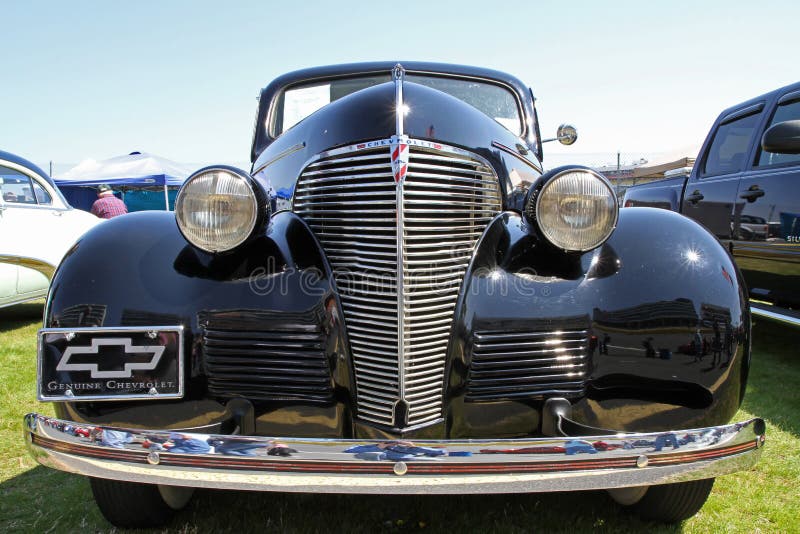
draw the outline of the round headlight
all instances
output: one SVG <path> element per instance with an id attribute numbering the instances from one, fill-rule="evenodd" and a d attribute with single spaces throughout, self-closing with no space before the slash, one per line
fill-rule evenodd
<path id="1" fill-rule="evenodd" d="M 616 226 L 618 215 L 618 206 L 616 196 L 611 186 L 605 178 L 593 171 L 583 168 L 570 168 L 555 173 L 543 186 L 536 198 L 536 204 L 533 213 L 540 229 L 548 241 L 562 249 L 572 251 L 588 251 L 602 244 L 610 235 Z"/>
<path id="2" fill-rule="evenodd" d="M 243 243 L 253 233 L 258 217 L 258 200 L 250 179 L 244 172 L 237 169 L 220 167 L 202 169 L 193 175 L 184 183 L 177 196 L 175 204 L 175 213 L 178 226 L 185 238 L 196 247 L 211 253 L 228 251 Z"/>

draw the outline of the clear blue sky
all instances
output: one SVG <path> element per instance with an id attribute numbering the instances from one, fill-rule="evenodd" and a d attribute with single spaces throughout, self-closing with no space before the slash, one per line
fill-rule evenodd
<path id="1" fill-rule="evenodd" d="M 486 66 L 512 73 L 534 87 L 544 133 L 552 133 L 560 122 L 576 124 L 581 136 L 574 147 L 547 146 L 551 160 L 578 155 L 611 161 L 618 149 L 630 156 L 699 147 L 712 120 L 726 106 L 800 79 L 798 28 L 800 1 L 545 2 L 451 1 L 364 2 L 197 2 L 16 2 L 0 0 L 0 147 L 46 166 L 53 159 L 57 172 L 86 158 L 103 159 L 136 150 L 149 151 L 180 162 L 247 162 L 258 90 L 282 72 L 315 65 L 368 60 L 429 60 Z"/>

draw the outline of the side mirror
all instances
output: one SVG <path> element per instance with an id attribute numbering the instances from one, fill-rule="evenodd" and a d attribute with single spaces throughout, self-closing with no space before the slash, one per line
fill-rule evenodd
<path id="1" fill-rule="evenodd" d="M 556 137 L 542 140 L 542 143 L 558 140 L 562 145 L 571 145 L 576 142 L 578 135 L 577 130 L 574 126 L 567 124 L 563 124 L 558 127 Z"/>
<path id="2" fill-rule="evenodd" d="M 578 135 L 577 130 L 574 126 L 567 124 L 561 124 L 557 130 L 557 138 L 560 143 L 564 145 L 571 145 L 577 141 Z"/>
<path id="3" fill-rule="evenodd" d="M 761 141 L 762 149 L 766 152 L 785 154 L 800 154 L 800 120 L 791 120 L 778 123 L 772 126 L 765 131 Z"/>

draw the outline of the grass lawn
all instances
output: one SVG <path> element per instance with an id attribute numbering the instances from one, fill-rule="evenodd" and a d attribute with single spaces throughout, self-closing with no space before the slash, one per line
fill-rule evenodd
<path id="1" fill-rule="evenodd" d="M 175 518 L 169 532 L 243 532 L 254 531 L 293 532 L 532 532 L 579 532 L 591 530 L 601 532 L 800 532 L 800 368 L 796 348 L 799 332 L 761 320 L 755 328 L 755 353 L 746 400 L 737 420 L 759 415 L 768 421 L 768 440 L 761 461 L 753 470 L 719 478 L 708 502 L 698 515 L 678 526 L 666 527 L 642 522 L 619 511 L 604 492 L 485 496 L 330 496 L 211 491 L 199 491 L 189 507 Z M 94 505 L 88 483 L 83 478 L 38 466 L 26 453 L 21 434 L 21 416 L 30 411 L 53 413 L 49 405 L 35 402 L 35 341 L 42 311 L 42 304 L 28 304 L 0 310 L 0 449 L 0 532 L 16 531 L 35 532 L 112 531 Z"/>

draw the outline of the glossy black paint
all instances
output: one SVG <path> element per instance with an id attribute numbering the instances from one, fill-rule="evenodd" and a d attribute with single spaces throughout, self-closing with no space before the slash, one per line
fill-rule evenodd
<path id="1" fill-rule="evenodd" d="M 277 139 L 270 136 L 266 127 L 271 111 L 271 104 L 282 90 L 295 84 L 354 76 L 388 75 L 398 63 L 402 64 L 408 74 L 429 74 L 446 77 L 453 77 L 486 81 L 507 87 L 517 95 L 523 115 L 523 123 L 526 129 L 522 136 L 529 150 L 536 154 L 540 153 L 538 126 L 535 117 L 533 91 L 516 78 L 503 72 L 470 66 L 414 61 L 382 61 L 315 67 L 292 72 L 279 76 L 261 91 L 260 104 L 256 120 L 256 127 L 251 152 L 251 161 L 255 162 L 266 147 Z M 372 115 L 366 114 L 359 120 L 361 124 L 379 119 L 382 114 Z M 356 139 L 348 139 L 347 144 Z"/>
<path id="2" fill-rule="evenodd" d="M 592 366 L 585 397 L 573 400 L 576 420 L 595 427 L 634 430 L 714 424 L 729 420 L 740 405 L 749 366 L 749 316 L 742 284 L 732 260 L 711 235 L 690 220 L 667 211 L 643 208 L 622 210 L 617 230 L 601 248 L 579 255 L 561 255 L 537 238 L 524 218 L 512 213 L 503 213 L 487 229 L 465 279 L 457 311 L 450 351 L 448 434 L 452 436 L 520 436 L 536 428 L 543 398 L 470 404 L 463 395 L 470 362 L 470 335 L 477 330 L 518 332 L 534 329 L 553 331 L 565 328 L 587 328 L 596 340 L 605 340 L 606 350 L 599 343 L 591 349 Z M 687 348 L 697 333 L 708 341 L 717 338 L 719 354 L 695 354 Z"/>
<path id="3" fill-rule="evenodd" d="M 292 196 L 297 178 L 311 158 L 328 150 L 361 142 L 387 139 L 394 135 L 396 126 L 394 110 L 395 92 L 394 84 L 390 82 L 359 91 L 332 103 L 313 114 L 290 129 L 269 145 L 256 159 L 253 166 L 254 177 L 273 198 L 273 206 L 276 211 L 289 208 L 288 198 Z M 404 132 L 413 138 L 437 141 L 468 150 L 487 159 L 497 171 L 505 201 L 505 208 L 521 209 L 521 201 L 530 185 L 536 181 L 541 173 L 540 165 L 532 151 L 522 154 L 515 148 L 520 139 L 473 107 L 439 91 L 417 84 L 406 82 L 404 86 L 404 102 L 410 110 L 404 121 Z M 509 148 L 504 150 L 496 145 Z"/>
<path id="4" fill-rule="evenodd" d="M 258 324 L 268 332 L 277 321 L 294 316 L 318 322 L 327 336 L 326 348 L 335 400 L 325 405 L 312 402 L 296 402 L 291 406 L 275 401 L 256 405 L 256 430 L 274 429 L 273 420 L 293 420 L 310 435 L 343 436 L 342 406 L 352 406 L 346 340 L 330 275 L 330 270 L 313 235 L 302 220 L 288 212 L 275 215 L 264 233 L 230 254 L 213 256 L 190 246 L 180 234 L 173 214 L 165 212 L 141 212 L 111 220 L 87 233 L 67 255 L 54 276 L 45 314 L 47 327 L 178 325 L 185 327 L 186 397 L 183 402 L 97 402 L 55 405 L 60 415 L 77 420 L 140 427 L 153 423 L 155 406 L 164 405 L 170 416 L 158 416 L 174 428 L 195 427 L 221 423 L 229 417 L 219 399 L 207 397 L 205 371 L 201 346 L 202 324 L 209 314 L 244 324 Z"/>
<path id="5" fill-rule="evenodd" d="M 475 109 L 439 91 L 408 82 L 403 92 L 410 111 L 404 130 L 408 135 L 452 145 L 479 154 L 495 168 L 504 194 L 504 210 L 485 231 L 461 288 L 448 355 L 444 422 L 401 434 L 405 438 L 519 437 L 539 434 L 543 397 L 476 402 L 466 400 L 465 383 L 471 364 L 471 340 L 475 330 L 550 331 L 576 327 L 591 331 L 591 367 L 583 395 L 570 398 L 576 420 L 591 426 L 631 430 L 682 428 L 727 422 L 741 402 L 749 361 L 749 318 L 740 279 L 727 253 L 708 232 L 684 217 L 661 210 L 623 210 L 617 229 L 605 245 L 585 254 L 568 254 L 550 247 L 520 215 L 528 189 L 541 181 L 540 167 L 530 142 L 526 154 L 516 150 L 518 138 Z M 254 180 L 272 196 L 275 211 L 266 229 L 229 254 L 209 255 L 189 245 L 178 230 L 172 213 L 146 212 L 116 218 L 90 231 L 69 253 L 55 275 L 46 310 L 46 327 L 184 325 L 187 395 L 183 401 L 57 403 L 57 416 L 75 421 L 118 426 L 231 430 L 235 427 L 258 434 L 303 437 L 397 437 L 400 433 L 355 421 L 354 388 L 348 339 L 331 271 L 322 249 L 306 224 L 275 193 L 292 187 L 308 161 L 323 151 L 364 141 L 389 138 L 395 133 L 394 86 L 390 82 L 354 93 L 321 109 L 275 140 L 255 137 Z M 224 328 L 270 329 L 286 318 L 317 325 L 324 333 L 332 396 L 301 399 L 246 400 L 210 394 L 201 336 L 211 318 Z M 297 72 L 277 80 L 263 92 L 258 124 L 264 124 L 270 98 L 285 85 L 312 78 L 352 74 L 353 66 Z M 533 113 L 530 92 L 505 74 L 496 79 L 522 95 L 526 114 Z M 492 71 L 454 67 L 443 72 L 458 76 L 493 77 Z M 423 67 L 406 63 L 409 72 Z"/>
<path id="6" fill-rule="evenodd" d="M 576 324 L 590 329 L 595 338 L 611 337 L 606 355 L 592 348 L 593 367 L 585 398 L 573 399 L 576 419 L 590 425 L 615 429 L 642 430 L 721 423 L 728 420 L 740 404 L 749 362 L 749 319 L 734 265 L 712 236 L 685 218 L 660 210 L 636 209 L 623 211 L 617 231 L 602 248 L 580 255 L 563 255 L 542 242 L 519 214 L 504 212 L 487 229 L 467 275 L 457 310 L 450 351 L 446 422 L 402 435 L 406 437 L 507 437 L 537 435 L 543 398 L 467 403 L 463 386 L 470 364 L 469 338 L 474 330 L 560 329 Z M 80 421 L 138 427 L 159 424 L 174 428 L 229 429 L 239 405 L 207 394 L 200 340 L 203 315 L 210 312 L 243 322 L 265 317 L 265 312 L 314 318 L 324 309 L 335 400 L 328 404 L 292 400 L 257 403 L 253 406 L 254 432 L 267 435 L 389 437 L 398 435 L 383 429 L 353 422 L 349 352 L 338 306 L 329 301 L 336 296 L 323 255 L 304 223 L 291 213 L 276 214 L 268 230 L 239 254 L 214 257 L 199 252 L 186 244 L 168 213 L 152 212 L 116 219 L 88 234 L 73 250 L 57 272 L 47 310 L 47 326 L 130 326 L 150 324 L 182 324 L 186 330 L 187 376 L 187 396 L 185 401 L 57 403 L 58 415 Z M 716 328 L 733 332 L 719 362 L 710 352 L 697 361 L 693 352 L 680 346 L 690 345 L 696 332 L 712 340 Z M 248 277 L 262 269 L 265 279 L 274 275 L 287 290 L 259 291 Z M 649 357 L 641 343 L 649 338 L 654 347 L 672 351 L 670 359 Z M 715 327 L 706 316 L 712 309 L 729 318 L 727 324 Z M 301 273 L 323 273 L 306 288 L 300 286 Z M 140 260 L 108 265 L 105 259 L 123 254 Z M 674 320 L 674 305 L 695 311 Z M 686 258 L 688 250 L 698 254 L 698 263 Z M 102 308 L 102 319 L 89 311 Z M 98 273 L 87 281 L 82 273 Z M 626 410 L 636 408 L 633 419 Z"/>
<path id="7" fill-rule="evenodd" d="M 651 207 L 665 209 L 673 211 L 680 212 L 681 207 L 681 203 L 686 182 L 686 177 L 681 176 L 638 185 L 627 189 L 625 193 L 623 207 Z"/>

